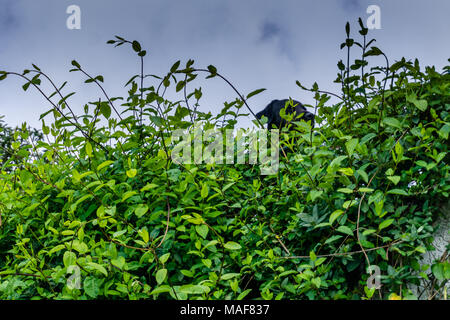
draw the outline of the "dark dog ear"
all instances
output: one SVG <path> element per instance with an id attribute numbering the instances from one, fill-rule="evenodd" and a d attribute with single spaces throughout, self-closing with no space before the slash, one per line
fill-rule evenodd
<path id="1" fill-rule="evenodd" d="M 303 116 L 303 117 L 306 121 L 310 121 L 313 122 L 314 120 L 314 114 L 310 113 L 311 112 L 306 111 Z"/>
<path id="2" fill-rule="evenodd" d="M 264 111 L 263 109 L 262 111 L 261 111 L 257 113 L 256 112 L 256 117 L 257 119 L 261 119 L 264 114 L 265 116 Z"/>
<path id="3" fill-rule="evenodd" d="M 256 114 L 257 119 L 261 119 L 263 115 L 264 116 L 268 118 L 267 125 L 270 126 L 273 120 L 273 104 L 275 100 L 270 103 L 261 111 Z"/>
<path id="4" fill-rule="evenodd" d="M 304 113 L 302 112 L 307 112 L 307 110 L 303 105 L 303 104 L 299 102 L 294 100 L 293 103 L 295 107 L 294 107 L 297 114 Z"/>

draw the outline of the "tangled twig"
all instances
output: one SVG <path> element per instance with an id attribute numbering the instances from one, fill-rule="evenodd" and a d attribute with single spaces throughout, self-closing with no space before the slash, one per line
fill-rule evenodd
<path id="1" fill-rule="evenodd" d="M 364 253 L 370 251 L 372 251 L 388 247 L 388 248 L 403 242 L 403 240 L 400 240 L 386 245 L 368 249 L 364 249 L 355 251 L 346 252 L 330 254 L 321 255 L 317 255 L 317 258 L 326 257 L 334 257 L 339 256 L 352 255 L 360 253 Z M 304 256 L 294 256 L 276 257 L 279 259 L 308 259 L 310 258 L 309 254 Z"/>
<path id="2" fill-rule="evenodd" d="M 165 232 L 162 239 L 159 244 L 155 247 L 155 249 L 159 248 L 165 240 L 166 236 L 168 232 L 170 216 L 170 204 L 168 198 L 168 197 L 166 198 L 167 204 L 167 220 Z"/>

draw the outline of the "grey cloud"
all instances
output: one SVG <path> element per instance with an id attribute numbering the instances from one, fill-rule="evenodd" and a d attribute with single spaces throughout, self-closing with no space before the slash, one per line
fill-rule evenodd
<path id="1" fill-rule="evenodd" d="M 362 7 L 362 2 L 366 2 L 365 1 L 355 0 L 338 0 L 338 1 L 344 9 L 353 10 L 360 10 Z"/>
<path id="2" fill-rule="evenodd" d="M 268 21 L 267 21 L 263 23 L 263 24 L 261 32 L 261 40 L 266 40 L 280 35 L 281 31 L 281 28 L 275 23 Z"/>
<path id="3" fill-rule="evenodd" d="M 101 96 L 97 88 L 83 83 L 84 79 L 80 74 L 69 73 L 71 59 L 75 59 L 94 75 L 101 74 L 105 77 L 105 88 L 111 96 L 127 95 L 123 86 L 130 77 L 139 72 L 138 59 L 128 47 L 114 48 L 104 43 L 115 35 L 137 40 L 149 51 L 145 61 L 145 73 L 165 74 L 176 60 L 195 59 L 198 66 L 215 65 L 243 94 L 262 87 L 268 90 L 248 101 L 256 112 L 273 99 L 290 97 L 308 104 L 314 104 L 312 96 L 300 90 L 295 84 L 296 79 L 308 86 L 317 81 L 324 90 L 339 91 L 333 81 L 336 75 L 336 62 L 345 55 L 338 47 L 345 37 L 344 26 L 348 20 L 352 25 L 352 36 L 357 37 L 357 17 L 367 18 L 366 9 L 369 4 L 379 4 L 382 11 L 382 30 L 371 30 L 369 36 L 377 39 L 377 45 L 393 60 L 403 57 L 417 58 L 425 65 L 436 65 L 439 70 L 448 61 L 450 49 L 448 38 L 450 22 L 447 16 L 450 11 L 450 2 L 446 0 L 435 0 L 432 5 L 420 0 L 374 1 L 329 0 L 317 1 L 285 0 L 271 1 L 249 0 L 208 1 L 204 0 L 136 0 L 132 1 L 76 0 L 82 11 L 82 30 L 69 30 L 65 27 L 66 9 L 74 1 L 34 0 L 0 0 L 0 70 L 20 71 L 34 63 L 46 71 L 60 84 L 67 79 L 69 83 L 66 92 L 77 91 L 70 103 L 79 111 L 87 101 L 95 101 Z M 23 93 L 20 79 L 8 79 L 0 83 L 0 114 L 5 114 L 7 122 L 13 125 L 26 121 L 39 127 L 38 116 L 50 107 L 43 98 L 31 90 Z M 195 86 L 202 86 L 204 91 L 203 110 L 217 112 L 223 101 L 235 99 L 235 93 L 225 84 L 216 80 L 206 81 L 200 80 Z M 243 126 L 251 126 L 251 118 L 238 123 Z M 358 57 L 355 50 L 351 58 Z"/>

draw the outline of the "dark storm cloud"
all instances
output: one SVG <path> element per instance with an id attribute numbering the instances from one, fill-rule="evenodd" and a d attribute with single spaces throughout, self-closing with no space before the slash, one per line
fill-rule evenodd
<path id="1" fill-rule="evenodd" d="M 260 41 L 265 42 L 269 45 L 277 49 L 280 55 L 286 56 L 289 60 L 294 61 L 295 59 L 293 49 L 290 43 L 290 39 L 292 35 L 287 31 L 282 29 L 282 27 L 278 23 L 266 20 L 262 22 L 261 29 Z"/>
<path id="2" fill-rule="evenodd" d="M 362 7 L 361 2 L 363 1 L 355 0 L 338 0 L 338 2 L 340 2 L 342 7 L 345 9 L 352 10 L 360 10 Z"/>
<path id="3" fill-rule="evenodd" d="M 17 27 L 19 23 L 19 21 L 16 14 L 15 13 L 14 7 L 15 5 L 13 1 L 5 1 L 7 2 L 3 3 L 0 9 L 0 39 L 3 40 L 7 38 L 9 33 Z M 0 51 L 3 46 L 4 48 L 4 45 L 0 46 Z"/>
<path id="4" fill-rule="evenodd" d="M 261 33 L 261 40 L 266 40 L 280 35 L 281 31 L 281 28 L 275 23 L 268 21 L 267 21 L 263 23 Z"/>

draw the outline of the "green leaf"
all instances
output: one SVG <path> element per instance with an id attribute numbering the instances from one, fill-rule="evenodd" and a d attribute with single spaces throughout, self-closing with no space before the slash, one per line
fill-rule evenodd
<path id="1" fill-rule="evenodd" d="M 364 57 L 372 56 L 376 56 L 381 55 L 383 54 L 381 50 L 378 48 L 374 46 L 370 48 L 364 55 Z"/>
<path id="2" fill-rule="evenodd" d="M 366 143 L 377 136 L 375 133 L 370 133 L 366 135 L 361 139 L 361 145 Z"/>
<path id="3" fill-rule="evenodd" d="M 61 250 L 65 248 L 66 248 L 66 246 L 62 244 L 60 245 L 58 245 L 52 248 L 48 253 L 48 255 L 52 255 L 52 254 Z"/>
<path id="4" fill-rule="evenodd" d="M 76 261 L 76 255 L 75 253 L 70 251 L 66 251 L 63 256 L 63 262 L 66 268 L 67 267 L 71 265 L 74 265 Z"/>
<path id="5" fill-rule="evenodd" d="M 186 84 L 184 81 L 179 81 L 176 86 L 176 92 L 178 92 L 184 88 Z"/>
<path id="6" fill-rule="evenodd" d="M 135 195 L 136 194 L 138 193 L 135 191 L 129 191 L 125 193 L 124 193 L 122 197 L 122 202 L 123 202 L 129 198 Z"/>
<path id="7" fill-rule="evenodd" d="M 334 221 L 344 213 L 344 211 L 339 209 L 339 210 L 334 211 L 330 216 L 329 221 L 330 224 L 333 224 Z"/>
<path id="8" fill-rule="evenodd" d="M 336 190 L 338 191 L 336 192 L 340 192 L 350 194 L 354 192 L 354 190 L 353 189 L 345 188 L 340 188 Z"/>
<path id="9" fill-rule="evenodd" d="M 124 257 L 123 256 L 119 256 L 115 259 L 112 259 L 111 262 L 111 264 L 117 267 L 122 270 L 125 265 L 126 261 Z"/>
<path id="10" fill-rule="evenodd" d="M 389 117 L 387 117 L 383 119 L 383 123 L 384 123 L 389 126 L 401 129 L 402 128 L 400 122 L 395 118 Z"/>
<path id="11" fill-rule="evenodd" d="M 208 232 L 208 227 L 205 225 L 197 225 L 199 226 L 195 226 L 196 231 L 202 238 L 206 239 Z"/>
<path id="12" fill-rule="evenodd" d="M 260 88 L 262 89 L 258 89 L 253 91 L 247 95 L 246 99 L 250 99 L 249 98 L 258 94 L 266 90 L 265 88 Z"/>
<path id="13" fill-rule="evenodd" d="M 308 195 L 308 196 L 311 200 L 311 202 L 313 202 L 323 194 L 323 191 L 315 190 L 311 190 Z"/>
<path id="14" fill-rule="evenodd" d="M 88 262 L 87 261 L 86 266 L 91 268 L 97 271 L 98 271 L 106 276 L 108 276 L 108 272 L 107 271 L 102 265 L 92 262 Z"/>
<path id="15" fill-rule="evenodd" d="M 72 243 L 72 248 L 79 252 L 81 254 L 85 254 L 89 249 L 86 243 L 82 242 L 81 242 L 78 240 L 74 240 Z"/>
<path id="16" fill-rule="evenodd" d="M 86 154 L 89 156 L 87 157 L 92 157 L 92 144 L 91 146 L 90 142 L 86 142 L 85 146 Z"/>
<path id="17" fill-rule="evenodd" d="M 367 188 L 363 187 L 359 189 L 359 192 L 368 193 L 370 193 L 374 191 L 375 190 L 371 188 Z"/>
<path id="18" fill-rule="evenodd" d="M 99 165 L 97 167 L 97 171 L 99 171 L 104 168 L 112 164 L 113 162 L 114 164 L 114 161 L 108 160 L 106 161 L 105 161 Z"/>
<path id="19" fill-rule="evenodd" d="M 386 220 L 385 220 L 379 224 L 379 228 L 378 228 L 380 231 L 385 228 L 386 228 L 391 225 L 394 221 L 394 219 L 388 219 Z"/>
<path id="20" fill-rule="evenodd" d="M 126 175 L 130 178 L 132 178 L 136 176 L 137 172 L 137 170 L 133 168 L 130 169 L 126 171 Z"/>
<path id="21" fill-rule="evenodd" d="M 349 227 L 345 226 L 339 226 L 341 227 L 337 228 L 337 231 L 348 235 L 352 236 L 354 235 L 352 230 Z"/>
<path id="22" fill-rule="evenodd" d="M 156 272 L 156 276 L 155 277 L 158 284 L 159 284 L 163 283 L 166 278 L 167 274 L 167 269 L 163 268 L 165 269 L 160 269 Z"/>
<path id="23" fill-rule="evenodd" d="M 25 92 L 29 87 L 31 83 L 32 82 L 29 82 L 25 83 L 22 87 Z"/>
<path id="24" fill-rule="evenodd" d="M 144 242 L 147 243 L 149 242 L 149 234 L 147 230 L 148 229 L 141 229 L 139 232 L 140 235 Z"/>
<path id="25" fill-rule="evenodd" d="M 405 190 L 401 189 L 392 189 L 388 191 L 387 194 L 394 194 L 408 196 L 408 194 Z"/>
<path id="26" fill-rule="evenodd" d="M 329 173 L 333 172 L 333 170 L 335 170 L 340 167 L 342 161 L 348 157 L 346 156 L 338 156 L 333 159 L 327 169 L 328 174 Z"/>
<path id="27" fill-rule="evenodd" d="M 449 138 L 450 130 L 450 126 L 449 124 L 445 124 L 438 132 L 438 133 L 442 138 L 447 139 Z"/>
<path id="28" fill-rule="evenodd" d="M 447 152 L 442 152 L 438 154 L 435 158 L 436 163 L 438 163 L 443 159 L 444 159 L 447 154 Z"/>
<path id="29" fill-rule="evenodd" d="M 140 52 L 141 50 L 141 46 L 139 42 L 137 41 L 133 41 L 132 43 L 132 47 L 135 52 Z"/>
<path id="30" fill-rule="evenodd" d="M 388 179 L 396 185 L 398 184 L 401 178 L 400 176 L 388 176 L 387 179 Z"/>
<path id="31" fill-rule="evenodd" d="M 421 99 L 422 100 L 417 100 L 413 102 L 413 103 L 418 109 L 422 111 L 426 111 L 428 106 L 428 104 L 427 100 Z"/>
<path id="32" fill-rule="evenodd" d="M 350 140 L 345 143 L 347 151 L 347 152 L 349 155 L 349 156 L 353 155 L 355 149 L 358 144 L 359 141 L 360 140 L 355 138 Z"/>
<path id="33" fill-rule="evenodd" d="M 97 298 L 98 295 L 100 291 L 98 280 L 94 277 L 89 276 L 85 278 L 83 282 L 83 286 L 85 293 L 89 296 L 94 299 Z"/>
<path id="34" fill-rule="evenodd" d="M 315 285 L 314 286 L 317 288 L 320 288 L 321 284 L 321 279 L 320 277 L 316 277 L 316 278 L 311 279 L 311 283 Z"/>
<path id="35" fill-rule="evenodd" d="M 210 290 L 210 288 L 206 286 L 202 285 L 198 285 L 188 284 L 180 287 L 180 292 L 187 294 L 196 294 L 200 295 L 201 294 L 208 293 Z"/>
<path id="36" fill-rule="evenodd" d="M 73 60 L 71 63 L 72 65 L 79 69 L 81 69 L 81 67 L 77 61 Z"/>
<path id="37" fill-rule="evenodd" d="M 212 264 L 212 261 L 209 259 L 202 259 L 202 263 L 208 268 L 211 268 Z"/>
<path id="38" fill-rule="evenodd" d="M 170 251 L 169 253 L 163 254 L 159 259 L 159 260 L 161 264 L 165 264 L 169 258 L 170 256 Z"/>
<path id="39" fill-rule="evenodd" d="M 170 69 L 170 72 L 173 73 L 177 71 L 179 66 L 180 66 L 180 60 L 179 60 L 175 62 Z"/>
<path id="40" fill-rule="evenodd" d="M 209 189 L 207 183 L 204 183 L 201 190 L 201 198 L 203 198 L 203 199 L 207 197 L 209 193 Z"/>
<path id="41" fill-rule="evenodd" d="M 215 76 L 217 74 L 217 70 L 216 67 L 212 66 L 214 65 L 209 65 L 207 68 L 211 74 L 211 76 Z"/>
<path id="42" fill-rule="evenodd" d="M 233 278 L 241 276 L 240 275 L 240 273 L 225 273 L 227 274 L 223 274 L 221 278 L 223 280 L 229 280 Z"/>
<path id="43" fill-rule="evenodd" d="M 342 238 L 344 236 L 340 235 L 337 235 L 333 236 L 329 238 L 325 241 L 325 244 L 328 244 L 338 240 Z"/>
<path id="44" fill-rule="evenodd" d="M 441 262 L 443 263 L 437 263 L 433 265 L 432 265 L 431 269 L 433 274 L 437 279 L 441 281 L 450 279 L 450 263 L 446 262 Z"/>
<path id="45" fill-rule="evenodd" d="M 426 253 L 426 249 L 424 247 L 420 246 L 419 246 L 415 248 L 415 251 L 419 252 L 423 254 Z"/>
<path id="46" fill-rule="evenodd" d="M 397 142 L 395 145 L 395 149 L 394 147 L 395 152 L 400 159 L 401 157 L 402 156 L 404 151 L 403 146 L 399 143 L 401 142 Z"/>
<path id="47" fill-rule="evenodd" d="M 104 115 L 106 119 L 109 119 L 111 114 L 111 108 L 109 104 L 103 103 L 100 106 L 100 112 Z"/>
<path id="48" fill-rule="evenodd" d="M 316 267 L 320 265 L 327 260 L 326 259 L 325 257 L 324 257 L 320 257 L 322 258 L 318 258 L 314 263 L 315 268 Z"/>
<path id="49" fill-rule="evenodd" d="M 147 191 L 153 188 L 158 187 L 158 185 L 153 183 L 151 183 L 146 185 L 139 191 L 143 192 Z"/>
<path id="50" fill-rule="evenodd" d="M 354 172 L 352 168 L 342 168 L 337 171 L 344 173 L 342 174 L 344 174 L 348 176 L 353 176 Z"/>
<path id="51" fill-rule="evenodd" d="M 418 160 L 417 162 L 416 160 L 416 164 L 422 167 L 426 168 L 428 165 L 428 163 L 422 160 Z"/>
<path id="52" fill-rule="evenodd" d="M 126 228 L 125 230 L 121 230 L 113 233 L 113 238 L 117 238 L 126 233 L 127 233 L 127 232 Z"/>
<path id="53" fill-rule="evenodd" d="M 346 209 L 356 204 L 358 202 L 355 200 L 347 200 L 349 201 L 345 201 L 343 204 L 343 208 Z"/>
<path id="54" fill-rule="evenodd" d="M 374 202 L 378 202 L 383 200 L 384 199 L 384 195 L 382 191 L 378 190 L 373 194 L 369 196 L 369 198 L 368 203 L 370 204 Z"/>
<path id="55" fill-rule="evenodd" d="M 418 100 L 416 95 L 413 93 L 410 94 L 406 96 L 406 98 L 407 101 L 414 104 L 415 107 L 422 111 L 426 111 L 428 104 L 427 100 L 422 99 Z"/>
<path id="56" fill-rule="evenodd" d="M 237 300 L 241 300 L 245 298 L 252 290 L 253 289 L 246 289 L 246 290 L 239 294 L 239 297 L 238 295 Z"/>
<path id="57" fill-rule="evenodd" d="M 169 292 L 173 289 L 167 285 L 163 285 L 161 286 L 156 288 L 150 293 L 151 295 L 156 294 Z"/>
<path id="58" fill-rule="evenodd" d="M 135 215 L 139 218 L 140 218 L 144 215 L 146 214 L 149 209 L 147 205 L 141 204 L 140 204 L 136 207 L 135 211 Z"/>
<path id="59" fill-rule="evenodd" d="M 360 169 L 358 169 L 357 172 L 362 178 L 367 184 L 368 182 L 368 175 L 364 170 Z"/>
<path id="60" fill-rule="evenodd" d="M 224 247 L 230 250 L 240 250 L 242 248 L 241 245 L 235 242 L 231 241 L 230 241 L 226 243 L 225 243 Z"/>
<path id="61" fill-rule="evenodd" d="M 366 229 L 368 230 L 364 230 L 362 234 L 365 236 L 369 235 L 376 232 L 376 230 L 374 229 Z"/>
<path id="62" fill-rule="evenodd" d="M 367 297 L 368 298 L 370 299 L 373 295 L 375 292 L 376 288 L 374 287 L 370 289 L 366 286 L 364 288 L 365 293 Z"/>
<path id="63" fill-rule="evenodd" d="M 182 270 L 179 271 L 185 276 L 188 277 L 192 277 L 196 274 L 195 273 L 189 270 L 182 269 Z"/>

